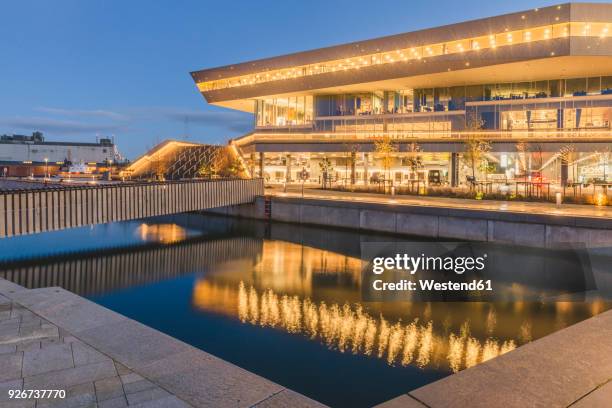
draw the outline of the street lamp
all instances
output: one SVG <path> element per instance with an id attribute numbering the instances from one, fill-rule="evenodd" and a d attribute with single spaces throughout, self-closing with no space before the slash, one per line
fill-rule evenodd
<path id="1" fill-rule="evenodd" d="M 45 177 L 47 180 L 48 176 L 48 158 L 44 158 L 45 164 Z"/>
<path id="2" fill-rule="evenodd" d="M 113 160 L 111 159 L 107 159 L 108 163 L 108 179 L 109 181 L 112 180 L 112 170 Z"/>

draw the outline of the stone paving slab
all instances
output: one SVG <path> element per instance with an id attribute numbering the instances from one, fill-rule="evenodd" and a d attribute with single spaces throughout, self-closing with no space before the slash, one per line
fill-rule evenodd
<path id="1" fill-rule="evenodd" d="M 0 316 L 0 407 L 94 407 L 111 408 L 134 407 L 150 408 L 199 407 L 322 407 L 317 402 L 211 355 L 60 288 L 46 288 L 30 290 L 0 279 L 0 312 Z M 65 389 L 66 399 L 24 400 L 8 400 L 9 389 Z"/>
<path id="2" fill-rule="evenodd" d="M 289 408 L 299 408 L 320 407 L 324 407 L 324 405 L 305 397 L 290 390 L 284 390 L 255 405 L 258 408 L 274 408 L 278 407 Z"/>
<path id="3" fill-rule="evenodd" d="M 112 356 L 129 367 L 138 367 L 184 351 L 192 350 L 192 347 L 173 338 L 132 320 L 126 319 L 82 331 L 76 331 L 75 334 L 82 340 L 104 353 Z"/>
<path id="4" fill-rule="evenodd" d="M 283 387 L 211 355 L 192 348 L 182 353 L 171 355 L 163 359 L 138 367 L 137 371 L 146 377 L 160 384 L 164 384 L 165 388 L 178 395 L 188 395 L 187 400 L 196 406 L 217 407 L 231 406 L 236 407 L 246 407 L 254 405 L 279 392 L 284 391 Z M 306 401 L 310 401 L 306 397 L 296 394 Z"/>
<path id="5" fill-rule="evenodd" d="M 47 347 L 24 351 L 23 355 L 22 374 L 24 377 L 28 377 L 47 372 L 72 368 L 74 364 L 71 344 L 55 344 Z"/>
<path id="6" fill-rule="evenodd" d="M 56 287 L 51 287 L 24 291 L 20 291 L 10 296 L 15 301 L 67 331 L 73 333 L 79 332 L 109 324 L 128 320 L 126 317 L 90 302 L 72 293 Z"/>
<path id="7" fill-rule="evenodd" d="M 584 397 L 571 407 L 578 408 L 607 407 L 612 406 L 612 381 L 609 382 L 596 389 L 592 392 Z"/>
<path id="8" fill-rule="evenodd" d="M 418 401 L 413 397 L 409 395 L 404 394 L 404 395 L 399 396 L 376 406 L 376 408 L 427 408 L 425 405 Z"/>

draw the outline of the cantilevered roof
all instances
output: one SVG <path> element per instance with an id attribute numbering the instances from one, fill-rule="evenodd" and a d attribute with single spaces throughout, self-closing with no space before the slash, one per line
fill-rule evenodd
<path id="1" fill-rule="evenodd" d="M 594 57 L 585 68 L 598 68 L 595 63 L 610 67 L 612 52 L 612 4 L 586 3 L 569 3 L 503 15 L 374 39 L 192 72 L 192 77 L 209 103 L 250 111 L 253 105 L 250 99 L 267 96 L 294 94 L 314 94 L 326 92 L 342 92 L 359 89 L 395 89 L 419 82 L 417 78 L 426 78 L 430 87 L 432 79 L 439 80 L 449 86 L 460 71 L 480 70 L 485 77 L 506 72 L 508 79 L 502 79 L 503 75 L 497 75 L 498 79 L 510 81 L 517 75 L 524 77 L 530 71 L 516 72 L 517 64 L 542 61 L 531 65 L 539 67 L 535 72 L 546 72 L 547 77 L 569 77 L 582 74 L 582 70 L 571 68 L 577 60 L 560 57 Z M 486 72 L 486 67 L 492 67 L 491 72 Z"/>

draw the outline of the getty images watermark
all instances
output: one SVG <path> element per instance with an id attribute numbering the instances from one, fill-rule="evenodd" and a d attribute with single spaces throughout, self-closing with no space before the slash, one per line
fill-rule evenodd
<path id="1" fill-rule="evenodd" d="M 376 275 L 381 275 L 386 271 L 399 271 L 414 275 L 419 271 L 438 272 L 453 272 L 458 275 L 462 275 L 467 272 L 484 271 L 487 257 L 486 253 L 481 256 L 427 256 L 423 253 L 419 256 L 412 256 L 405 253 L 389 257 L 377 256 L 372 261 L 372 272 Z M 387 282 L 382 279 L 374 279 L 372 286 L 375 291 L 386 291 L 404 290 L 413 291 L 419 290 L 432 291 L 470 291 L 483 290 L 492 291 L 492 280 L 475 279 L 465 282 L 459 282 L 451 280 L 427 279 L 401 279 L 397 281 Z"/>
<path id="2" fill-rule="evenodd" d="M 457 242 L 366 242 L 361 244 L 362 270 L 361 288 L 363 301 L 538 301 L 555 300 L 584 301 L 586 293 L 592 292 L 595 286 L 587 251 L 583 248 L 547 249 L 531 249 L 485 243 Z"/>

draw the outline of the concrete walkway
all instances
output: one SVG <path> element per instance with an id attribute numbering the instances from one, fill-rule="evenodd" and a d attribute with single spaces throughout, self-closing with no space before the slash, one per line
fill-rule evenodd
<path id="1" fill-rule="evenodd" d="M 301 395 L 98 305 L 60 288 L 48 288 L 29 290 L 0 278 L 0 407 L 99 407 L 110 408 L 131 406 L 144 407 L 322 407 L 322 405 Z M 66 399 L 9 399 L 8 390 L 57 389 L 66 391 Z"/>
<path id="2" fill-rule="evenodd" d="M 600 207 L 593 205 L 562 204 L 559 208 L 552 203 L 509 201 L 480 200 L 460 199 L 440 197 L 420 196 L 410 196 L 406 195 L 398 196 L 370 193 L 357 193 L 305 188 L 304 193 L 304 198 L 329 199 L 400 205 L 407 205 L 472 210 L 493 211 L 563 216 L 612 219 L 612 206 L 604 206 Z M 282 188 L 266 188 L 265 193 L 273 195 L 291 197 L 302 197 L 301 186 L 289 186 L 286 193 Z"/>

